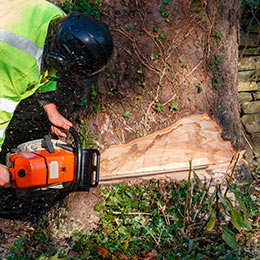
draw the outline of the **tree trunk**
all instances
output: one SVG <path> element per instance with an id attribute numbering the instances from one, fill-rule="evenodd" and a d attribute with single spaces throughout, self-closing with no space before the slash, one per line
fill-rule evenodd
<path id="1" fill-rule="evenodd" d="M 151 140 L 152 133 L 159 130 L 155 136 L 161 136 L 177 121 L 183 119 L 185 131 L 176 132 L 172 142 L 183 135 L 187 137 L 181 153 L 174 148 L 168 149 L 168 154 L 164 154 L 166 159 L 170 153 L 184 154 L 180 161 L 187 163 L 191 155 L 199 154 L 201 160 L 205 159 L 203 150 L 210 155 L 214 152 L 214 145 L 219 148 L 221 156 L 214 158 L 215 164 L 226 151 L 225 163 L 235 154 L 231 144 L 238 149 L 240 145 L 240 125 L 237 86 L 237 74 L 239 27 L 240 1 L 232 0 L 187 1 L 183 0 L 173 1 L 125 1 L 107 1 L 103 11 L 103 19 L 108 23 L 113 35 L 115 47 L 113 58 L 105 72 L 100 77 L 99 82 L 98 95 L 96 95 L 97 88 L 93 86 L 89 105 L 83 113 L 81 119 L 97 138 L 98 147 L 102 152 L 103 160 L 101 164 L 101 178 L 120 170 L 122 165 L 126 162 L 130 165 L 136 163 L 138 159 L 136 153 L 133 157 L 129 151 L 135 151 L 139 144 L 139 140 Z M 208 128 L 201 127 L 199 136 L 197 127 L 203 120 L 203 115 L 208 115 L 209 124 L 216 124 L 221 130 L 213 131 L 214 139 L 209 138 Z M 69 206 L 66 210 L 66 216 L 77 215 L 77 207 Z M 186 117 L 198 113 L 193 125 L 188 123 L 185 129 Z M 72 205 L 76 195 L 71 195 L 67 201 L 68 205 Z M 125 148 L 124 144 L 131 142 L 136 145 Z M 192 143 L 193 137 L 197 135 L 196 143 Z M 212 149 L 202 143 L 208 144 L 212 142 Z M 108 173 L 109 166 L 115 170 Z M 111 145 L 116 145 L 117 148 L 110 149 Z M 112 158 L 117 151 L 118 157 Z M 87 211 L 88 207 L 79 209 Z M 70 223 L 68 216 L 65 222 Z M 224 140 L 219 137 L 221 132 Z M 140 165 L 139 171 L 144 170 Z M 228 141 L 229 145 L 225 143 L 224 139 Z M 169 164 L 169 160 L 162 168 Z M 123 173 L 129 171 L 128 167 Z M 148 165 L 152 164 L 152 158 Z M 73 208 L 73 214 L 69 212 Z"/>
<path id="2" fill-rule="evenodd" d="M 222 129 L 224 138 L 230 140 L 236 148 L 240 148 L 240 143 L 241 133 L 239 112 L 238 93 L 237 69 L 238 63 L 239 30 L 240 1 L 233 0 L 235 1 L 218 1 L 218 5 L 208 5 L 207 12 L 210 21 L 213 21 L 217 19 L 217 23 L 212 25 L 211 33 L 215 36 L 212 40 L 207 61 L 208 68 L 212 69 L 208 73 L 208 77 L 209 83 L 205 94 L 208 106 L 207 110 L 218 123 Z"/>

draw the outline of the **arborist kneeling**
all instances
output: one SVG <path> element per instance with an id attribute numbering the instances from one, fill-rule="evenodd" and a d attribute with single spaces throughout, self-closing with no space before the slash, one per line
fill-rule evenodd
<path id="1" fill-rule="evenodd" d="M 113 47 L 112 37 L 106 24 L 86 14 L 76 13 L 72 13 L 68 16 L 56 6 L 44 0 L 2 0 L 0 4 L 0 111 L 0 150 L 5 138 L 5 131 L 13 116 L 14 112 L 20 101 L 28 97 L 37 92 L 38 98 L 45 111 L 52 126 L 51 130 L 55 135 L 67 137 L 66 130 L 70 130 L 73 124 L 58 112 L 54 101 L 56 86 L 56 72 L 60 71 L 62 76 L 71 80 L 76 79 L 85 79 L 101 72 L 106 66 L 112 55 Z M 5 165 L 0 164 L 0 186 L 7 187 L 10 181 L 9 170 Z"/>

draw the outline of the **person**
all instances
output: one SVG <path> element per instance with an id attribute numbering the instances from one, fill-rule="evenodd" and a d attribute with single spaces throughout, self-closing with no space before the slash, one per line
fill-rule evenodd
<path id="1" fill-rule="evenodd" d="M 109 30 L 106 24 L 86 14 L 78 13 L 73 13 L 66 15 L 63 11 L 53 4 L 44 0 L 1 0 L 0 3 L 0 150 L 5 138 L 5 131 L 12 118 L 14 112 L 20 101 L 37 92 L 40 101 L 46 113 L 51 124 L 51 132 L 59 136 L 67 136 L 61 129 L 68 130 L 73 124 L 59 113 L 50 93 L 54 93 L 57 80 L 68 80 L 83 79 L 99 73 L 105 68 L 112 55 L 113 47 L 113 41 Z M 10 179 L 8 169 L 5 165 L 0 164 L 0 186 L 5 187 L 9 185 Z"/>

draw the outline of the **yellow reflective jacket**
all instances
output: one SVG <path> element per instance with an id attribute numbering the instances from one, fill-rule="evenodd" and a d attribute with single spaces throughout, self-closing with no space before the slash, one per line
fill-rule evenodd
<path id="1" fill-rule="evenodd" d="M 5 131 L 13 116 L 15 110 L 20 101 L 30 96 L 40 88 L 42 93 L 47 86 L 47 91 L 56 89 L 56 82 L 47 82 L 44 76 L 46 72 L 41 71 L 42 55 L 50 21 L 54 19 L 65 15 L 58 7 L 44 0 L 0 0 L 0 152 L 5 136 Z"/>

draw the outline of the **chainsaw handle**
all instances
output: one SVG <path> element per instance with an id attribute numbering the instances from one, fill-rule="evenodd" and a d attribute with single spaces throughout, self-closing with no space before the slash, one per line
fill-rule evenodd
<path id="1" fill-rule="evenodd" d="M 78 134 L 74 127 L 70 127 L 69 130 L 69 131 L 73 138 L 75 142 L 76 158 L 76 168 L 75 177 L 76 177 L 73 182 L 69 188 L 73 190 L 73 191 L 77 190 L 80 184 L 81 180 L 81 171 L 82 153 L 83 153 L 80 139 Z"/>

